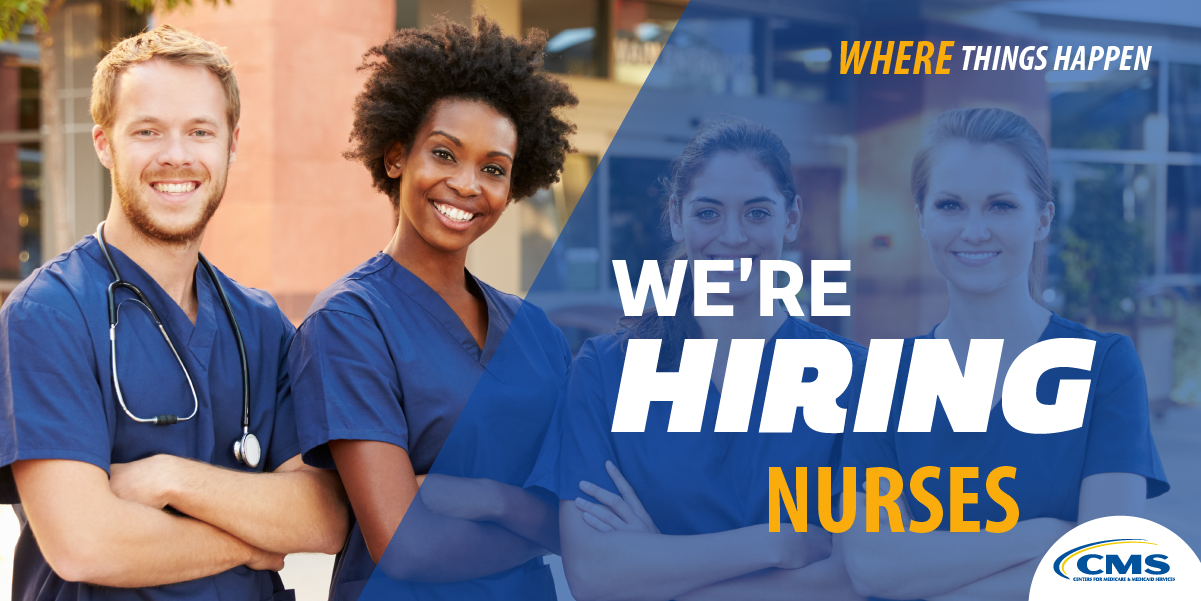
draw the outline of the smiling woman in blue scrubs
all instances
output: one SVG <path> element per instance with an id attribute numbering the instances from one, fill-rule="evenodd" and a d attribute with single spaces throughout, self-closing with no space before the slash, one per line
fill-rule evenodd
<path id="1" fill-rule="evenodd" d="M 1005 374 L 1015 357 L 1035 342 L 1056 338 L 1083 338 L 1097 342 L 1090 374 L 1068 368 L 1051 370 L 1039 380 L 1038 400 L 1054 404 L 1060 380 L 1092 377 L 1083 427 L 1055 434 L 1026 434 L 1011 427 L 998 407 L 1003 377 L 999 378 L 986 433 L 954 433 L 940 404 L 930 432 L 897 433 L 897 420 L 913 344 L 906 343 L 887 433 L 847 433 L 843 463 L 858 468 L 860 491 L 866 467 L 887 467 L 898 470 L 906 483 L 920 466 L 939 466 L 942 478 L 926 480 L 926 490 L 948 508 L 951 466 L 978 467 L 980 478 L 966 481 L 965 492 L 977 494 L 978 503 L 965 505 L 963 520 L 1002 522 L 1007 512 L 984 491 L 984 478 L 997 466 L 1015 466 L 1016 478 L 1001 480 L 1001 487 L 1020 508 L 1020 521 L 1005 534 L 949 532 L 946 517 L 935 532 L 918 534 L 866 533 L 857 527 L 844 534 L 848 567 L 858 589 L 878 597 L 894 599 L 932 599 L 1027 598 L 1034 571 L 1047 549 L 1074 524 L 1109 515 L 1141 516 L 1146 500 L 1169 490 L 1150 430 L 1146 385 L 1141 364 L 1129 337 L 1101 333 L 1063 319 L 1036 302 L 1043 248 L 1054 216 L 1053 194 L 1045 143 L 1022 116 L 996 108 L 955 110 L 942 114 L 929 130 L 913 163 L 913 190 L 919 225 L 935 266 L 947 282 L 950 301 L 947 317 L 923 338 L 946 339 L 963 366 L 971 339 L 1004 339 L 999 374 Z M 929 519 L 926 507 L 905 495 L 899 505 L 905 521 Z M 865 512 L 861 494 L 858 513 Z"/>
<path id="2" fill-rule="evenodd" d="M 448 21 L 424 30 L 403 30 L 365 55 L 369 78 L 357 101 L 350 157 L 363 163 L 396 209 L 397 230 L 385 249 L 334 283 L 317 298 L 289 351 L 301 441 L 307 463 L 338 468 L 357 520 L 337 563 L 331 599 L 356 599 L 380 563 L 388 597 L 554 599 L 553 583 L 540 555 L 558 549 L 557 510 L 521 488 L 538 449 L 571 357 L 563 335 L 540 310 L 479 280 L 464 269 L 469 245 L 490 229 L 511 203 L 557 181 L 574 128 L 554 115 L 555 109 L 577 103 L 565 85 L 539 70 L 544 36 L 522 40 L 504 36 L 495 23 L 477 18 L 477 33 Z M 437 457 L 445 468 L 427 478 Z"/>
<path id="3" fill-rule="evenodd" d="M 675 318 L 649 315 L 624 321 L 625 330 L 586 341 L 575 360 L 541 454 L 527 485 L 550 492 L 559 502 L 564 566 L 573 596 L 579 599 L 797 599 L 800 591 L 819 599 L 856 599 L 837 549 L 832 553 L 830 535 L 817 526 L 816 503 L 809 502 L 807 533 L 770 533 L 768 527 L 768 468 L 782 466 L 791 475 L 793 466 L 808 467 L 808 490 L 817 491 L 818 468 L 838 464 L 839 435 L 815 432 L 799 417 L 791 433 L 715 432 L 721 386 L 729 382 L 725 363 L 734 339 L 765 339 L 750 424 L 759 423 L 776 342 L 785 339 L 827 339 L 842 343 L 858 367 L 866 353 L 862 347 L 791 315 L 777 302 L 773 316 L 760 316 L 759 261 L 780 259 L 786 246 L 797 237 L 801 214 L 788 151 L 773 131 L 739 118 L 709 121 L 698 130 L 664 182 L 669 197 L 667 216 L 680 259 L 754 259 L 754 273 L 742 279 L 736 271 L 710 273 L 710 280 L 728 284 L 728 294 L 711 295 L 712 303 L 733 306 L 732 317 L 694 317 L 690 266 Z M 653 403 L 643 433 L 610 432 L 629 339 L 663 339 L 658 371 L 678 371 L 683 339 L 717 339 L 717 355 L 700 433 L 667 432 L 670 403 Z M 844 406 L 859 387 L 854 379 L 838 403 Z"/>

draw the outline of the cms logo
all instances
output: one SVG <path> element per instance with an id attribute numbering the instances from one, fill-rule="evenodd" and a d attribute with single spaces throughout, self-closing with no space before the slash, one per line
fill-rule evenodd
<path id="1" fill-rule="evenodd" d="M 1070 573 L 1089 576 L 1108 575 L 1162 575 L 1168 573 L 1170 569 L 1166 555 L 1157 553 L 1145 554 L 1137 551 L 1151 549 L 1132 549 L 1128 546 L 1157 545 L 1145 539 L 1114 539 L 1094 542 L 1071 549 L 1058 557 L 1054 564 L 1054 572 L 1064 579 L 1071 579 Z M 1118 546 L 1126 546 L 1126 549 L 1114 548 Z"/>

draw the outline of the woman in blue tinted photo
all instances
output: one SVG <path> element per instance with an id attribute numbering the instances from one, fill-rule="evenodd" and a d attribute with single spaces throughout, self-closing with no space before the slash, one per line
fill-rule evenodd
<path id="1" fill-rule="evenodd" d="M 864 514 L 864 469 L 883 466 L 897 470 L 906 484 L 919 467 L 937 466 L 941 477 L 925 479 L 924 488 L 945 508 L 949 508 L 951 466 L 977 467 L 979 478 L 965 480 L 964 492 L 976 493 L 977 503 L 964 505 L 963 520 L 980 523 L 981 532 L 949 532 L 949 517 L 942 518 L 936 531 L 925 533 L 891 533 L 882 513 L 880 533 L 865 533 L 860 524 L 843 534 L 848 569 L 858 591 L 886 599 L 1026 599 L 1037 564 L 1054 542 L 1076 524 L 1108 515 L 1141 516 L 1146 500 L 1169 489 L 1149 427 L 1147 392 L 1141 362 L 1129 337 L 1101 333 L 1059 317 L 1037 301 L 1047 239 L 1055 213 L 1053 189 L 1045 141 L 1025 118 L 998 108 L 952 110 L 939 116 L 926 134 L 912 164 L 912 188 L 918 223 L 936 269 L 946 280 L 949 296 L 947 316 L 925 338 L 947 341 L 962 368 L 972 339 L 1004 339 L 987 432 L 953 432 L 941 404 L 936 408 L 930 432 L 896 432 L 914 340 L 906 341 L 887 433 L 850 433 L 856 411 L 849 413 L 842 464 L 858 468 L 859 514 Z M 1091 373 L 1065 368 L 1049 370 L 1038 383 L 1038 400 L 1054 404 L 1060 379 L 1091 379 L 1082 427 L 1054 434 L 1028 434 L 1011 427 L 999 407 L 1003 378 L 1016 356 L 1036 342 L 1058 338 L 1078 338 L 1096 341 Z M 1016 475 L 999 483 L 1020 509 L 1020 521 L 1002 535 L 984 531 L 984 521 L 1003 522 L 1007 512 L 985 490 L 984 479 L 998 466 L 1014 466 Z M 931 510 L 904 492 L 899 507 L 906 527 L 930 520 Z"/>
<path id="2" fill-rule="evenodd" d="M 554 583 L 540 556 L 559 549 L 557 508 L 523 490 L 572 356 L 564 337 L 541 311 L 480 281 L 464 268 L 469 246 L 494 225 L 508 206 L 557 181 L 575 128 L 554 114 L 578 101 L 563 83 L 541 71 L 545 35 L 536 32 L 524 40 L 505 36 L 495 23 L 477 17 L 472 29 L 445 21 L 428 29 L 403 29 L 365 55 L 366 86 L 357 98 L 349 159 L 363 163 L 394 208 L 398 226 L 388 246 L 320 294 L 299 330 L 289 356 L 304 460 L 310 464 L 337 469 L 351 502 L 355 523 L 335 567 L 331 598 L 469 599 L 474 598 L 555 599 Z M 426 479 L 437 457 L 451 466 Z"/>
<path id="3" fill-rule="evenodd" d="M 620 331 L 588 340 L 577 354 L 528 486 L 551 494 L 559 502 L 562 555 L 568 583 L 575 599 L 857 599 L 830 535 L 817 526 L 816 502 L 811 500 L 805 532 L 768 532 L 768 467 L 783 466 L 791 482 L 795 466 L 808 466 L 808 490 L 817 490 L 818 468 L 837 465 L 839 435 L 814 432 L 798 417 L 791 433 L 757 433 L 776 341 L 788 339 L 824 339 L 839 342 L 858 366 L 865 352 L 862 347 L 789 314 L 778 302 L 772 315 L 760 316 L 759 268 L 761 260 L 778 260 L 797 235 L 802 214 L 789 154 L 779 137 L 766 128 L 739 118 L 709 120 L 697 131 L 663 183 L 668 197 L 665 219 L 678 248 L 672 259 L 733 261 L 734 272 L 710 272 L 709 281 L 727 284 L 729 293 L 710 295 L 710 304 L 732 306 L 732 317 L 694 316 L 692 266 L 688 268 L 675 318 L 652 314 L 624 320 Z M 627 345 L 634 339 L 662 340 L 658 371 L 678 371 L 685 339 L 717 339 L 717 353 L 700 432 L 666 432 L 672 403 L 652 403 L 644 432 L 611 433 Z M 725 368 L 734 339 L 765 340 L 747 432 L 716 432 L 721 389 L 746 375 Z M 744 279 L 737 270 L 743 258 L 752 259 L 753 271 Z"/>

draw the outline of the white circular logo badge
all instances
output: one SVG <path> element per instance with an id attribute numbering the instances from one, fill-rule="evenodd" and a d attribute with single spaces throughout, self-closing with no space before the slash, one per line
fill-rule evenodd
<path id="1" fill-rule="evenodd" d="M 1060 538 L 1044 556 L 1033 579 L 1030 595 L 1030 601 L 1046 601 L 1070 599 L 1110 600 L 1153 599 L 1160 601 L 1191 600 L 1201 599 L 1201 561 L 1185 542 L 1167 528 L 1146 519 L 1126 516 L 1110 516 L 1081 524 Z"/>

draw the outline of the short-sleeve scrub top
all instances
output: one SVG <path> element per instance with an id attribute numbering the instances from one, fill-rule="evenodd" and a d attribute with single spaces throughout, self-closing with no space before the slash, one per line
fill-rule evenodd
<path id="1" fill-rule="evenodd" d="M 250 430 L 262 444 L 264 460 L 256 470 L 245 466 L 233 455 L 233 443 L 242 437 L 242 370 L 234 334 L 208 271 L 198 264 L 194 276 L 199 311 L 194 324 L 176 302 L 140 267 L 112 244 L 108 248 L 121 275 L 144 292 L 179 354 L 178 360 L 146 312 L 131 301 L 135 296 L 124 288 L 115 291 L 119 307 L 116 333 L 118 376 L 127 408 L 142 419 L 170 413 L 184 418 L 199 404 L 194 418 L 165 426 L 135 422 L 120 407 L 113 385 L 106 290 L 114 278 L 93 235 L 37 270 L 16 288 L 0 310 L 0 480 L 11 482 L 10 464 L 21 459 L 56 459 L 86 462 L 108 472 L 113 463 L 127 463 L 158 454 L 170 454 L 240 471 L 271 471 L 300 453 L 285 358 L 294 328 L 267 293 L 242 286 L 218 271 L 246 345 L 250 382 Z M 61 580 L 44 559 L 28 523 L 22 523 L 14 559 L 13 598 L 20 601 L 111 599 L 175 600 L 228 598 L 269 600 L 286 594 L 276 573 L 239 567 L 208 577 L 163 586 L 134 589 L 109 588 Z M 186 365 L 195 387 L 195 401 L 179 361 Z M 17 503 L 9 491 L 0 491 L 0 502 Z"/>
<path id="2" fill-rule="evenodd" d="M 855 367 L 853 378 L 837 402 L 843 407 L 857 393 L 866 350 L 862 346 L 795 317 L 790 317 L 764 346 L 748 432 L 714 432 L 721 392 L 710 382 L 701 432 L 667 432 L 672 403 L 652 402 L 644 432 L 611 432 L 625 358 L 622 331 L 587 340 L 575 359 L 538 461 L 526 485 L 557 500 L 590 499 L 578 486 L 583 479 L 617 494 L 617 490 L 605 469 L 605 460 L 612 461 L 627 479 L 662 534 L 685 535 L 715 533 L 769 522 L 769 467 L 780 467 L 792 486 L 796 467 L 806 467 L 808 491 L 818 491 L 818 468 L 831 467 L 838 473 L 840 434 L 821 433 L 808 428 L 799 409 L 791 433 L 758 433 L 776 342 L 783 339 L 834 339 L 847 347 Z M 816 501 L 808 503 L 808 523 L 818 523 Z M 808 369 L 804 381 L 817 377 L 816 369 Z"/>
<path id="3" fill-rule="evenodd" d="M 426 283 L 382 252 L 334 283 L 318 297 L 298 332 L 288 356 L 294 379 L 301 447 L 307 464 L 334 469 L 328 443 L 335 439 L 389 442 L 406 450 L 417 474 L 440 473 L 473 478 L 488 478 L 520 487 L 531 470 L 572 356 L 562 332 L 536 307 L 471 277 L 487 306 L 489 322 L 483 349 L 447 303 Z M 554 599 L 555 591 L 549 568 L 538 558 L 520 566 L 480 579 L 451 583 L 388 582 L 387 596 L 414 599 Z M 336 562 L 330 599 L 357 600 L 376 570 L 357 522 Z"/>
<path id="4" fill-rule="evenodd" d="M 930 432 L 897 432 L 914 339 L 905 341 L 887 433 L 848 432 L 844 438 L 843 465 L 856 467 L 860 492 L 867 467 L 887 467 L 897 470 L 907 484 L 916 470 L 925 466 L 939 466 L 941 478 L 924 480 L 924 487 L 947 509 L 950 497 L 950 467 L 978 467 L 978 479 L 965 479 L 964 492 L 977 494 L 977 503 L 964 505 L 963 520 L 970 521 L 1004 521 L 1006 510 L 989 496 L 985 488 L 987 475 L 999 466 L 1015 466 L 1016 478 L 1000 480 L 1001 489 L 1018 504 L 1020 520 L 1047 517 L 1076 522 L 1082 479 L 1095 474 L 1111 472 L 1131 473 L 1145 476 L 1147 499 L 1168 492 L 1169 486 L 1150 429 L 1147 390 L 1142 365 L 1132 341 L 1124 335 L 1098 332 L 1053 314 L 1039 341 L 1060 338 L 1078 338 L 1096 341 L 1091 371 L 1063 368 L 1050 369 L 1038 380 L 1037 399 L 1044 404 L 1054 404 L 1061 379 L 1091 379 L 1083 427 L 1055 434 L 1032 434 L 1019 431 L 1006 421 L 1000 402 L 993 405 L 986 432 L 953 432 L 941 403 L 937 404 Z M 930 514 L 927 507 L 906 494 L 907 506 L 914 520 L 927 520 Z M 938 529 L 949 530 L 949 517 L 944 517 Z M 847 424 L 853 424 L 856 405 L 852 405 Z M 934 330 L 920 338 L 934 338 Z"/>

